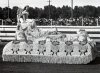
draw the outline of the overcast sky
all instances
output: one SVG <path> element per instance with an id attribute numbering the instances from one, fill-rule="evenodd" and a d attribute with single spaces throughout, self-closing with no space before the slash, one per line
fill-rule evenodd
<path id="1" fill-rule="evenodd" d="M 49 4 L 47 1 L 49 0 L 9 0 L 9 5 L 11 9 L 13 6 L 23 7 L 22 8 L 27 5 L 32 6 L 30 7 L 35 7 L 44 8 L 44 6 Z M 74 6 L 78 5 L 77 6 L 92 5 L 97 7 L 100 6 L 100 0 L 73 0 L 74 3 L 73 4 Z M 61 6 L 65 5 L 71 6 L 71 0 L 51 0 L 51 5 L 53 5 L 57 7 L 63 7 Z M 0 0 L 0 7 L 4 7 L 8 6 L 8 0 Z"/>

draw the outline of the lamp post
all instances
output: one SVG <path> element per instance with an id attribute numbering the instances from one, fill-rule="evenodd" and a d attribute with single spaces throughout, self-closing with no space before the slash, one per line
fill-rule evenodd
<path id="1" fill-rule="evenodd" d="M 50 8 L 50 3 L 51 1 L 50 0 L 47 2 L 49 2 L 49 20 L 51 15 L 50 14 L 51 13 Z"/>
<path id="2" fill-rule="evenodd" d="M 9 18 L 9 0 L 8 1 L 8 20 Z"/>
<path id="3" fill-rule="evenodd" d="M 50 18 L 50 0 L 49 1 L 49 20 Z"/>
<path id="4" fill-rule="evenodd" d="M 73 0 L 71 0 L 71 19 L 73 19 Z"/>

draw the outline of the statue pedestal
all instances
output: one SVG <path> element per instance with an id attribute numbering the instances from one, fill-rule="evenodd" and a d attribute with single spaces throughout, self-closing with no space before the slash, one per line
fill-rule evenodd
<path id="1" fill-rule="evenodd" d="M 65 44 L 66 46 L 65 42 L 59 41 L 61 43 L 58 45 L 59 47 L 57 52 L 53 54 L 52 46 L 53 44 L 49 41 L 50 40 L 46 41 L 45 45 L 42 46 L 44 46 L 44 50 L 43 52 L 40 52 L 40 49 L 43 48 L 43 47 L 39 48 L 38 45 L 39 47 L 39 41 L 41 39 L 36 40 L 38 41 L 35 41 L 31 44 L 25 43 L 27 42 L 22 42 L 15 44 L 12 42 L 10 42 L 4 47 L 2 57 L 3 57 L 3 61 L 19 62 L 35 62 L 50 63 L 61 63 L 59 64 L 63 63 L 66 64 L 64 63 L 69 64 L 86 64 L 93 60 L 94 58 L 95 60 L 95 53 L 94 55 L 93 50 L 88 43 L 86 46 L 88 47 L 88 49 L 85 55 L 80 55 L 79 49 L 81 49 L 77 46 L 79 46 L 79 44 L 75 42 L 72 44 L 73 48 L 73 51 L 69 53 L 71 53 L 72 54 L 67 54 L 67 52 L 65 52 Z"/>

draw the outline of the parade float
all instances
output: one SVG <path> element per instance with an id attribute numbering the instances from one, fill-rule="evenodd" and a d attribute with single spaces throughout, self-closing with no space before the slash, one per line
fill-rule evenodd
<path id="1" fill-rule="evenodd" d="M 76 36 L 71 36 L 67 34 L 61 33 L 63 32 L 58 31 L 57 27 L 55 25 L 55 30 L 51 31 L 50 29 L 45 31 L 43 31 L 42 27 L 41 29 L 37 27 L 36 22 L 34 19 L 28 19 L 29 12 L 28 14 L 27 10 L 29 7 L 30 6 L 26 6 L 24 12 L 20 7 L 17 13 L 17 17 L 18 21 L 16 31 L 16 35 L 15 37 L 16 39 L 6 44 L 4 48 L 3 49 L 2 55 L 3 61 L 20 62 L 34 62 L 51 63 L 56 63 L 63 64 L 61 63 L 68 64 L 86 64 L 90 62 L 96 58 L 95 51 L 96 48 L 95 47 L 96 44 L 95 43 L 88 35 L 85 29 L 80 29 L 77 31 Z M 22 19 L 21 17 L 22 15 Z"/>
<path id="2" fill-rule="evenodd" d="M 54 31 L 44 31 L 41 29 L 37 28 L 35 21 L 36 20 L 28 20 L 28 22 L 24 22 L 23 24 L 19 23 L 18 24 L 16 31 L 16 35 L 15 40 L 10 42 L 6 44 L 3 50 L 3 54 L 2 55 L 3 61 L 20 62 L 36 62 L 49 63 L 66 64 L 86 64 L 90 62 L 96 58 L 95 51 L 95 42 L 91 39 L 90 38 L 85 30 L 86 29 L 79 29 L 77 32 L 76 37 L 65 34 L 62 33 L 57 30 L 57 28 L 56 26 Z"/>

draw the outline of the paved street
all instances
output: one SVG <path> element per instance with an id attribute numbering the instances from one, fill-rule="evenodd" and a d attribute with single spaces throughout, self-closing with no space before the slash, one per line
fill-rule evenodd
<path id="1" fill-rule="evenodd" d="M 75 65 L 61 64 L 51 64 L 37 63 L 25 63 L 11 62 L 3 62 L 2 59 L 2 50 L 4 46 L 1 46 L 0 44 L 0 73 L 100 73 L 100 57 L 98 57 L 93 61 L 90 63 L 86 65 Z"/>

